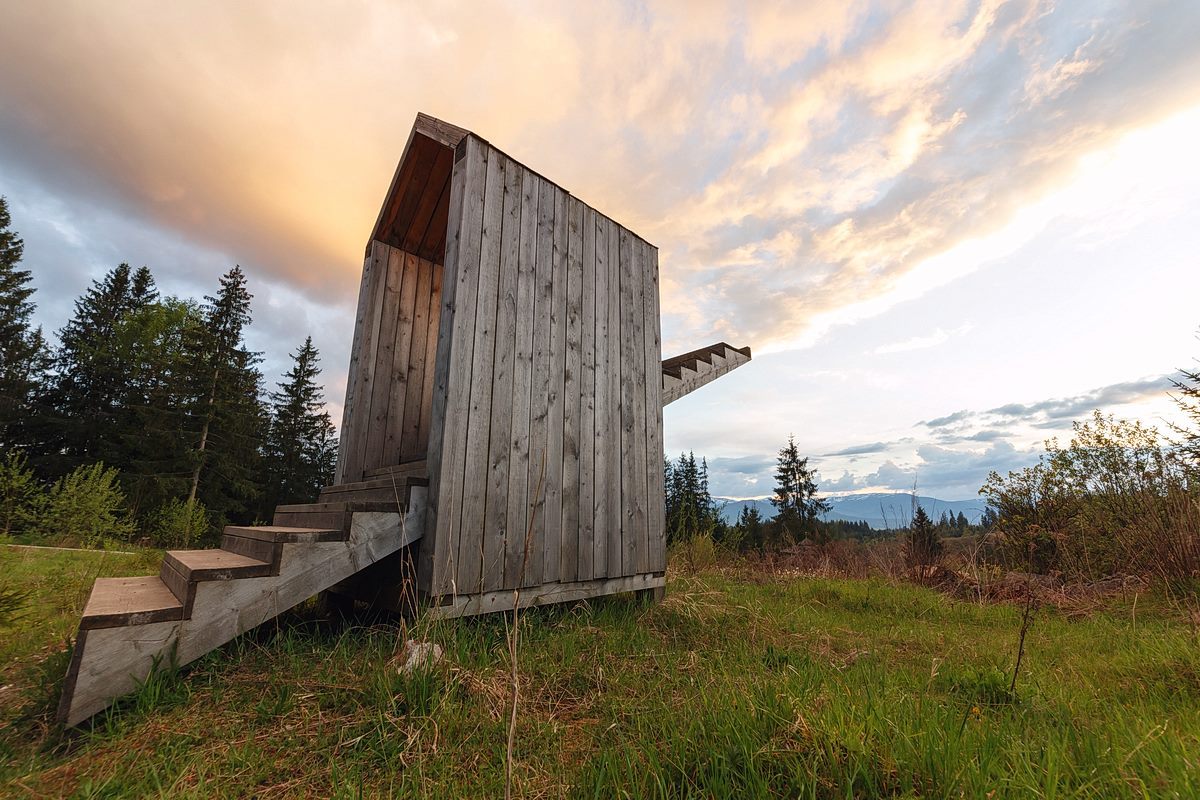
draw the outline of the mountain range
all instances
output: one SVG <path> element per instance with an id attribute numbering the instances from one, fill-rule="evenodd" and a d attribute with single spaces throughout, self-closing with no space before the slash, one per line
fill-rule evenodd
<path id="1" fill-rule="evenodd" d="M 865 521 L 872 529 L 882 529 L 906 527 L 912 515 L 912 494 L 900 492 L 843 495 L 825 498 L 832 509 L 821 518 L 828 520 Z M 972 525 L 978 523 L 986 505 L 983 499 L 952 501 L 919 495 L 916 499 L 934 521 L 938 520 L 944 511 L 955 516 L 961 511 Z M 729 498 L 713 498 L 721 510 L 722 518 L 729 523 L 735 523 L 743 507 L 756 507 L 765 520 L 773 517 L 776 512 L 768 497 L 737 500 Z"/>

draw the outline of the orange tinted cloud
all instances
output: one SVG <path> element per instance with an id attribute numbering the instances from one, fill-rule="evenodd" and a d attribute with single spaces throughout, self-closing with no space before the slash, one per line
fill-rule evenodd
<path id="1" fill-rule="evenodd" d="M 794 340 L 815 318 L 891 291 L 924 260 L 991 230 L 1071 176 L 1078 155 L 1200 99 L 1199 11 L 1182 2 L 1142 15 L 1140 6 L 1103 10 L 1021 2 L 753 4 L 673 1 L 630 5 L 527 3 L 33 3 L 9 7 L 0 34 L 0 160 L 60 194 L 80 196 L 167 231 L 296 290 L 316 304 L 345 303 L 356 287 L 362 247 L 417 109 L 474 129 L 661 246 L 668 347 L 683 347 L 716 333 L 755 344 Z"/>

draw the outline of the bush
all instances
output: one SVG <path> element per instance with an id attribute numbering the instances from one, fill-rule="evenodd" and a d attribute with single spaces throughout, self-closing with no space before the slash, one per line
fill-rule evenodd
<path id="1" fill-rule="evenodd" d="M 76 542 L 85 547 L 100 547 L 109 539 L 127 540 L 134 529 L 124 514 L 125 498 L 118 485 L 118 473 L 116 469 L 106 468 L 100 463 L 78 468 L 58 481 L 53 488 L 38 527 L 44 537 Z"/>
<path id="2" fill-rule="evenodd" d="M 33 527 L 42 511 L 45 501 L 45 496 L 41 487 L 27 464 L 25 456 L 17 450 L 11 450 L 0 461 L 0 536 L 12 536 L 27 532 Z"/>
<path id="3" fill-rule="evenodd" d="M 165 503 L 154 516 L 150 528 L 150 536 L 157 547 L 187 549 L 197 544 L 207 536 L 210 525 L 208 512 L 200 502 L 174 499 Z"/>
<path id="4" fill-rule="evenodd" d="M 980 491 L 999 515 L 994 528 L 996 541 L 1009 566 L 1043 574 L 1057 572 L 1076 579 L 1088 580 L 1133 571 L 1174 582 L 1193 582 L 1200 567 L 1200 542 L 1196 540 L 1197 495 L 1184 464 L 1167 448 L 1155 429 L 1095 412 L 1089 421 L 1075 422 L 1073 438 L 1065 449 L 1051 439 L 1037 465 L 1001 477 L 994 471 Z"/>

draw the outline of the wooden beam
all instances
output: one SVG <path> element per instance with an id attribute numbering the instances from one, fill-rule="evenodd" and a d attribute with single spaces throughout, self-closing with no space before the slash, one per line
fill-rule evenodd
<path id="1" fill-rule="evenodd" d="M 465 596 L 456 596 L 444 605 L 433 605 L 424 612 L 427 618 L 435 620 L 512 610 L 515 606 L 527 608 L 622 593 L 664 588 L 667 582 L 663 574 L 640 574 L 597 580 L 547 584 L 515 591 L 509 590 Z"/>

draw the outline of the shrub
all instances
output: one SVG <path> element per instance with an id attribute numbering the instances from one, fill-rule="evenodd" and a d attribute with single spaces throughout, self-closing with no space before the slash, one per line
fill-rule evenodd
<path id="1" fill-rule="evenodd" d="M 150 534 L 155 545 L 164 548 L 188 549 L 205 538 L 209 530 L 210 525 L 208 512 L 200 502 L 174 499 L 165 503 L 154 516 L 150 529 Z"/>
<path id="2" fill-rule="evenodd" d="M 105 468 L 102 462 L 78 468 L 58 481 L 52 490 L 38 526 L 43 536 L 73 541 L 87 547 L 98 547 L 103 545 L 106 539 L 128 539 L 133 529 L 124 512 L 124 496 L 119 487 L 117 469 Z"/>
<path id="3" fill-rule="evenodd" d="M 998 544 L 1010 566 L 1042 573 L 1055 572 L 1088 579 L 1129 571 L 1136 563 L 1146 564 L 1146 551 L 1157 546 L 1160 529 L 1169 528 L 1173 505 L 1186 509 L 1171 497 L 1194 497 L 1182 464 L 1165 446 L 1155 429 L 1096 412 L 1091 419 L 1073 424 L 1074 435 L 1065 449 L 1052 439 L 1036 465 L 1001 477 L 993 471 L 980 492 L 999 513 L 994 529 Z"/>
<path id="4" fill-rule="evenodd" d="M 1074 423 L 1074 437 L 1065 449 L 1051 439 L 1038 464 L 1002 478 L 993 472 L 981 491 L 999 514 L 994 529 L 996 540 L 1009 565 L 1039 573 L 1058 572 L 1079 580 L 1132 572 L 1164 582 L 1174 593 L 1194 604 L 1200 592 L 1200 495 L 1187 463 L 1166 447 L 1155 429 L 1095 412 L 1090 420 Z"/>
<path id="5" fill-rule="evenodd" d="M 5 536 L 17 535 L 29 531 L 37 520 L 45 501 L 45 496 L 32 471 L 28 468 L 25 456 L 17 450 L 10 450 L 0 461 L 0 535 Z"/>

